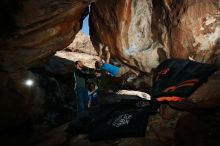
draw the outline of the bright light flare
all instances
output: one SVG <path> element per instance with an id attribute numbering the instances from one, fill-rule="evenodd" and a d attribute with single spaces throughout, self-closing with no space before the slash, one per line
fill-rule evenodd
<path id="1" fill-rule="evenodd" d="M 25 85 L 29 87 L 33 86 L 34 82 L 33 80 L 29 79 L 28 79 L 25 81 Z"/>

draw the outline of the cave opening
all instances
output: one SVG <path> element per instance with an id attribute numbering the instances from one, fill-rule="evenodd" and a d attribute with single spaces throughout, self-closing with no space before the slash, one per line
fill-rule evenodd
<path id="1" fill-rule="evenodd" d="M 39 0 L 19 0 L 2 0 L 0 7 L 2 8 L 0 16 L 4 21 L 0 23 L 2 27 L 0 37 L 0 73 L 1 77 L 0 90 L 0 112 L 1 116 L 0 127 L 0 140 L 2 145 L 46 145 L 44 146 L 60 145 L 64 146 L 73 145 L 125 145 L 129 144 L 154 145 L 219 145 L 220 118 L 219 109 L 220 102 L 219 97 L 219 71 L 212 76 L 194 95 L 188 99 L 194 103 L 183 102 L 184 106 L 180 107 L 179 103 L 166 102 L 159 107 L 156 114 L 150 117 L 148 125 L 142 132 L 146 132 L 146 136 L 142 138 L 128 138 L 91 143 L 85 135 L 72 136 L 67 145 L 65 129 L 73 118 L 77 116 L 74 88 L 75 61 L 82 60 L 89 72 L 95 72 L 95 62 L 98 58 L 96 42 L 102 42 L 111 47 L 112 57 L 119 58 L 120 61 L 141 71 L 141 76 L 131 82 L 126 82 L 121 78 L 102 77 L 88 81 L 97 83 L 99 88 L 103 90 L 102 103 L 116 102 L 120 99 L 141 96 L 150 99 L 145 92 L 150 93 L 152 89 L 152 73 L 159 64 L 162 56 L 166 59 L 171 57 L 186 59 L 192 55 L 194 61 L 219 64 L 220 57 L 219 52 L 219 7 L 216 2 L 203 0 L 194 2 L 186 1 L 182 2 L 161 0 L 155 1 L 128 0 L 124 1 L 110 0 Z M 125 115 L 117 119 L 113 126 L 121 126 L 131 119 L 132 115 Z M 89 25 L 90 5 L 94 1 L 93 18 Z M 84 14 L 89 6 L 89 13 L 82 22 Z M 82 119 L 82 125 L 86 124 L 87 118 Z M 145 91 L 141 92 L 131 92 L 131 90 Z M 104 135 L 108 130 L 99 133 Z M 185 83 L 178 86 L 184 88 Z M 195 82 L 186 82 L 190 85 Z M 172 86 L 171 91 L 177 88 Z M 165 74 L 167 70 L 160 72 Z M 83 28 L 79 31 L 81 24 Z"/>

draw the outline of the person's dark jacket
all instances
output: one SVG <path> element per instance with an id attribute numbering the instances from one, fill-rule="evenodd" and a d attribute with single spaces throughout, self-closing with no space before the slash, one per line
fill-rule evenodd
<path id="1" fill-rule="evenodd" d="M 75 84 L 75 88 L 78 88 L 76 87 L 81 88 L 86 88 L 86 81 L 88 78 L 92 78 L 96 77 L 95 74 L 87 73 L 85 70 L 81 69 L 83 70 L 76 69 L 75 73 L 74 71 Z"/>

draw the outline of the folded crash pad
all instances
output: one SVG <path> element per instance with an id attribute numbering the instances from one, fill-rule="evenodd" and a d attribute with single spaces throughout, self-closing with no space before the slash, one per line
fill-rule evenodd
<path id="1" fill-rule="evenodd" d="M 94 129 L 89 135 L 89 140 L 93 141 L 100 140 L 104 140 L 117 138 L 130 137 L 140 137 L 145 135 L 146 125 L 147 127 L 148 116 L 149 116 L 146 108 L 140 108 L 136 109 L 131 109 L 115 110 L 102 122 L 98 125 Z"/>
<path id="2" fill-rule="evenodd" d="M 66 130 L 70 134 L 88 134 L 88 138 L 92 141 L 101 140 L 105 140 L 109 139 L 127 137 L 131 137 L 144 136 L 146 127 L 147 126 L 148 116 L 156 113 L 158 106 L 157 102 L 140 99 L 135 99 L 129 100 L 128 98 L 117 103 L 101 105 L 98 107 L 91 108 L 86 111 L 81 113 L 71 122 Z"/>
<path id="3" fill-rule="evenodd" d="M 157 101 L 181 101 L 189 96 L 201 85 L 205 82 L 206 82 L 209 76 L 216 71 L 217 67 L 214 65 L 209 64 L 201 63 L 195 61 L 179 59 L 168 59 L 161 63 L 157 68 L 154 74 L 153 80 L 152 95 L 151 93 L 152 98 L 157 99 Z"/>

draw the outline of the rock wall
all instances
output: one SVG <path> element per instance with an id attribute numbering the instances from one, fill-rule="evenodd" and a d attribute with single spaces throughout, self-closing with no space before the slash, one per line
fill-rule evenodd
<path id="1" fill-rule="evenodd" d="M 95 45 L 93 46 L 97 46 L 100 41 L 111 48 L 111 53 L 115 56 L 123 61 L 123 62 L 139 69 L 146 72 L 150 72 L 151 68 L 155 67 L 160 63 L 158 62 L 159 58 L 157 52 L 163 46 L 157 40 L 152 39 L 152 28 L 151 30 L 152 20 L 153 6 L 152 1 L 146 1 L 140 0 L 136 1 L 132 0 L 119 1 L 113 0 L 115 1 L 106 0 L 108 1 L 99 1 L 93 5 L 91 9 L 90 20 L 91 39 Z"/>
<path id="2" fill-rule="evenodd" d="M 72 0 L 59 1 L 47 0 L 48 1 L 42 0 L 38 1 L 34 0 L 26 1 L 13 1 L 13 4 L 18 6 L 11 15 L 14 27 L 14 31 L 6 35 L 2 36 L 0 43 L 1 43 L 1 48 L 0 57 L 2 58 L 1 63 L 1 69 L 5 71 L 15 71 L 21 69 L 32 67 L 37 64 L 41 64 L 41 60 L 46 59 L 53 55 L 56 51 L 64 48 L 70 44 L 79 30 L 80 30 L 82 21 L 86 14 L 88 14 L 88 1 Z M 5 7 L 10 7 L 10 5 L 5 4 Z M 11 11 L 5 11 L 8 13 Z"/>
<path id="3" fill-rule="evenodd" d="M 39 78 L 37 77 L 31 72 L 26 70 L 34 67 L 41 66 L 58 50 L 62 49 L 69 45 L 72 41 L 82 25 L 82 21 L 88 13 L 88 6 L 91 1 L 89 0 L 28 0 L 30 1 L 22 0 L 19 1 L 15 0 L 4 0 L 0 2 L 1 11 L 0 14 L 1 21 L 0 50 L 0 80 L 1 78 L 0 89 L 1 96 L 0 101 L 0 113 L 1 117 L 0 124 L 0 129 L 6 129 L 8 126 L 20 124 L 29 118 L 35 113 L 40 113 L 41 109 L 41 106 L 45 101 L 46 96 L 45 91 L 47 91 L 40 86 Z M 25 83 L 30 78 L 34 83 L 33 87 L 28 87 Z"/>
<path id="4" fill-rule="evenodd" d="M 219 42 L 220 38 L 219 31 L 220 26 L 219 21 L 220 14 L 219 13 L 219 1 L 209 0 L 210 1 L 204 0 L 199 1 L 195 0 L 185 0 L 180 2 L 177 0 L 159 0 L 155 1 L 151 0 L 126 0 L 122 1 L 114 0 L 100 0 L 91 6 L 90 23 L 91 39 L 96 47 L 97 48 L 99 42 L 103 43 L 106 45 L 110 46 L 112 55 L 118 57 L 123 62 L 139 69 L 145 72 L 150 72 L 152 68 L 154 68 L 163 60 L 167 57 L 188 58 L 189 56 L 200 62 L 219 63 Z"/>
<path id="5" fill-rule="evenodd" d="M 78 32 L 75 38 L 71 44 L 64 50 L 68 51 L 75 52 L 80 52 L 92 55 L 96 55 L 97 57 L 97 53 L 92 44 L 89 36 L 80 31 L 81 32 Z"/>
<path id="6" fill-rule="evenodd" d="M 216 63 L 217 61 L 219 64 L 219 48 L 220 42 L 219 44 L 220 38 L 220 15 L 219 11 L 220 9 L 219 0 L 215 1 L 216 0 L 203 0 L 199 1 L 193 0 L 188 0 L 181 3 L 177 1 L 173 1 L 172 3 L 168 4 L 166 8 L 170 18 L 171 22 L 170 32 L 171 32 L 170 38 L 171 44 L 171 55 L 174 57 L 185 57 L 191 56 L 196 60 L 200 62 Z"/>

